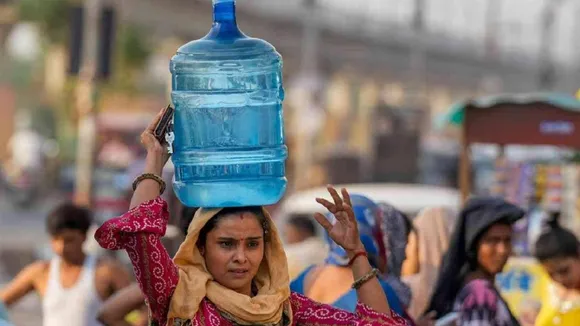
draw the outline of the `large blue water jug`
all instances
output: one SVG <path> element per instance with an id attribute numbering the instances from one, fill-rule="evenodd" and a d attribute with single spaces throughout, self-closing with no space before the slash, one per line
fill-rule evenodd
<path id="1" fill-rule="evenodd" d="M 192 207 L 225 207 L 273 204 L 280 200 L 286 188 L 285 165 L 287 154 L 284 138 L 282 103 L 284 96 L 282 84 L 282 59 L 273 46 L 262 40 L 245 36 L 237 26 L 235 12 L 235 0 L 213 0 L 214 20 L 212 28 L 204 38 L 190 42 L 180 47 L 170 63 L 172 78 L 172 100 L 175 108 L 173 152 L 172 157 L 175 168 L 173 185 L 176 195 L 184 205 Z"/>

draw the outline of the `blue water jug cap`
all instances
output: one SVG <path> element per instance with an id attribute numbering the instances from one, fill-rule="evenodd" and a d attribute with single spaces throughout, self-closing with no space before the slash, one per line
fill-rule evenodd
<path id="1" fill-rule="evenodd" d="M 212 0 L 213 4 L 213 14 L 214 24 L 218 23 L 236 25 L 235 18 L 236 20 L 235 13 L 235 0 Z"/>
<path id="2" fill-rule="evenodd" d="M 235 7 L 235 0 L 213 0 L 213 24 L 211 29 L 207 35 L 201 39 L 189 42 L 178 49 L 176 55 L 173 59 L 174 63 L 179 63 L 181 56 L 184 61 L 196 60 L 205 61 L 220 61 L 237 60 L 256 57 L 271 54 L 272 60 L 276 60 L 279 56 L 273 46 L 264 40 L 249 37 L 239 30 L 236 22 Z"/>

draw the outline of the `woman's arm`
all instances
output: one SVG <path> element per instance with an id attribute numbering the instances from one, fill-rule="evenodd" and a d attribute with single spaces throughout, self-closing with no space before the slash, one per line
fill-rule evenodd
<path id="1" fill-rule="evenodd" d="M 118 292 L 104 303 L 99 312 L 98 319 L 104 326 L 131 326 L 125 319 L 127 315 L 143 306 L 145 298 L 138 284 L 134 284 Z"/>
<path id="2" fill-rule="evenodd" d="M 161 177 L 162 175 L 163 169 L 169 158 L 169 156 L 167 148 L 159 143 L 153 134 L 153 132 L 157 124 L 163 113 L 163 109 L 141 135 L 141 142 L 147 150 L 146 163 L 143 173 L 150 173 Z M 160 194 L 160 185 L 155 180 L 145 179 L 139 183 L 133 194 L 130 204 L 131 209 L 147 201 L 157 198 Z"/>
<path id="3" fill-rule="evenodd" d="M 177 268 L 161 242 L 169 217 L 166 202 L 159 197 L 141 204 L 120 217 L 109 220 L 100 227 L 95 234 L 95 239 L 105 249 L 114 250 L 125 249 L 131 261 L 137 280 L 149 306 L 152 319 L 163 325 L 166 319 L 170 300 L 179 278 Z"/>
<path id="4" fill-rule="evenodd" d="M 151 311 L 151 318 L 160 324 L 165 324 L 170 300 L 178 281 L 178 271 L 167 251 L 161 243 L 161 238 L 165 233 L 169 217 L 167 203 L 159 197 L 160 193 L 160 186 L 155 180 L 145 179 L 138 184 L 131 200 L 131 210 L 124 215 L 107 221 L 96 231 L 95 238 L 104 249 L 115 250 L 122 249 L 126 250 L 133 264 L 134 272 Z M 147 151 L 145 173 L 161 174 L 163 168 L 169 157 L 166 151 L 153 136 L 153 131 L 161 115 L 161 112 L 141 136 L 141 141 Z"/>
<path id="5" fill-rule="evenodd" d="M 379 313 L 390 314 L 391 312 L 385 293 L 377 277 L 373 277 L 368 281 L 362 284 L 358 290 L 357 288 L 357 295 L 360 302 L 370 307 Z M 372 268 L 366 256 L 360 256 L 355 259 L 352 265 L 352 269 L 354 280 L 357 280 L 363 277 L 372 271 Z M 350 260 L 359 252 L 364 251 L 364 247 L 361 242 L 361 248 L 354 251 L 347 251 Z"/>
<path id="6" fill-rule="evenodd" d="M 403 325 L 408 326 L 409 322 L 404 318 L 392 312 L 385 314 L 379 313 L 366 305 L 359 302 L 354 313 L 349 312 L 324 304 L 316 302 L 302 295 L 296 293 L 292 293 L 291 298 L 291 302 L 294 320 L 297 325 L 344 326 L 356 326 L 360 325 L 373 326 L 396 326 Z"/>
<path id="7" fill-rule="evenodd" d="M 326 229 L 333 241 L 345 249 L 348 256 L 352 263 L 351 267 L 355 281 L 360 279 L 372 272 L 372 267 L 366 257 L 358 254 L 366 252 L 364 246 L 361 242 L 357 224 L 349 194 L 346 189 L 342 189 L 342 199 L 335 189 L 329 186 L 328 190 L 334 201 L 334 203 L 321 198 L 316 198 L 317 202 L 326 207 L 330 213 L 332 213 L 336 219 L 336 223 L 332 224 L 325 216 L 319 213 L 315 213 L 315 219 Z M 357 294 L 360 302 L 375 310 L 376 312 L 389 315 L 391 312 L 386 296 L 377 277 L 372 277 L 361 285 L 357 290 Z"/>

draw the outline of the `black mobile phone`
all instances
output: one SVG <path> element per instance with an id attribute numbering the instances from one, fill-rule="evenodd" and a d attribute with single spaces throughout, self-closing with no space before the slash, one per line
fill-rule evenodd
<path id="1" fill-rule="evenodd" d="M 162 144 L 166 143 L 165 136 L 169 129 L 172 121 L 174 110 L 174 108 L 169 105 L 168 105 L 164 111 L 162 116 L 155 128 L 154 131 L 154 135 L 158 141 Z"/>

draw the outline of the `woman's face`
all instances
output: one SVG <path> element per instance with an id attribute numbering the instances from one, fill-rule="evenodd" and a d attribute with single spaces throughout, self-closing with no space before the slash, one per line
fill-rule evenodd
<path id="1" fill-rule="evenodd" d="M 214 229 L 208 232 L 205 245 L 200 249 L 205 259 L 207 268 L 210 273 L 219 284 L 240 293 L 250 296 L 253 278 L 256 276 L 264 255 L 264 230 L 256 215 L 249 212 L 222 216 Z"/>
<path id="2" fill-rule="evenodd" d="M 477 257 L 479 267 L 486 273 L 492 275 L 496 275 L 502 271 L 511 253 L 511 249 L 512 229 L 510 225 L 504 224 L 495 224 L 488 229 L 482 236 L 478 244 Z"/>
<path id="3" fill-rule="evenodd" d="M 543 266 L 554 281 L 560 284 L 567 289 L 580 289 L 580 257 L 563 257 L 561 258 L 553 258 L 542 262 Z"/>

